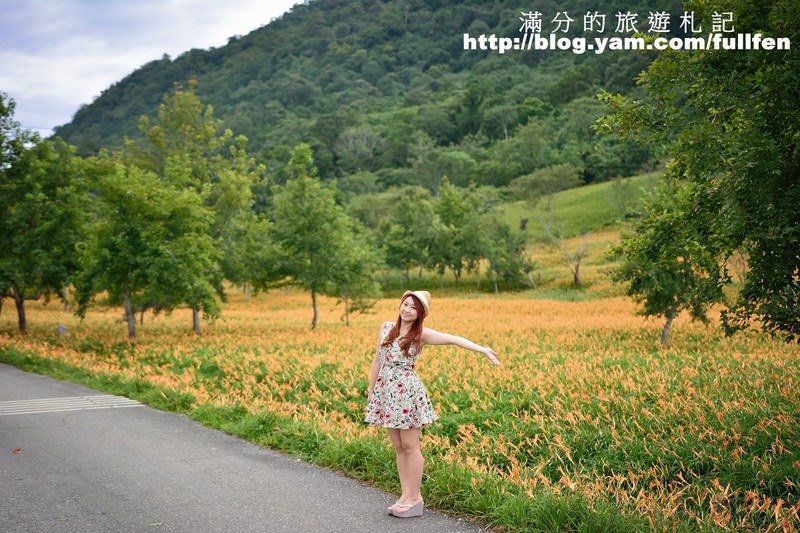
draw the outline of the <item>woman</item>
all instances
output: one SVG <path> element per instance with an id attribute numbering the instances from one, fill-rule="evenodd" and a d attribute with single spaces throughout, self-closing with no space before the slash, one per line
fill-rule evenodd
<path id="1" fill-rule="evenodd" d="M 480 346 L 462 337 L 436 331 L 422 325 L 430 310 L 431 296 L 427 291 L 406 291 L 402 297 L 399 315 L 395 323 L 387 322 L 382 325 L 375 357 L 371 369 L 368 392 L 368 399 L 365 421 L 372 425 L 386 427 L 396 450 L 397 465 L 402 491 L 399 500 L 388 509 L 392 515 L 399 517 L 421 516 L 423 512 L 423 501 L 421 493 L 423 462 L 419 441 L 422 426 L 429 424 L 438 418 L 429 399 L 426 389 L 413 370 L 424 345 L 453 345 L 485 354 L 494 365 L 500 365 L 497 355 L 491 348 Z"/>

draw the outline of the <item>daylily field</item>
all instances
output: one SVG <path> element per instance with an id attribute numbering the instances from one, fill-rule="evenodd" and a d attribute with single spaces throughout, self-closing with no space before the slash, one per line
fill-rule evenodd
<path id="1" fill-rule="evenodd" d="M 535 299 L 526 294 L 441 296 L 435 289 L 428 326 L 495 347 L 505 366 L 496 369 L 478 354 L 447 347 L 426 347 L 417 368 L 441 418 L 423 433 L 426 468 L 423 490 L 430 506 L 478 519 L 500 530 L 625 529 L 629 527 L 668 530 L 797 531 L 800 526 L 800 366 L 798 348 L 753 332 L 726 338 L 716 328 L 677 319 L 668 349 L 659 348 L 660 322 L 641 318 L 629 298 L 607 297 L 578 302 Z M 310 295 L 301 292 L 277 290 L 248 297 L 234 292 L 219 321 L 205 325 L 201 338 L 191 334 L 191 314 L 179 311 L 169 316 L 145 316 L 135 343 L 127 342 L 120 308 L 94 308 L 82 322 L 58 304 L 29 303 L 30 334 L 18 335 L 13 305 L 5 306 L 0 317 L 0 359 L 24 366 L 52 359 L 83 370 L 95 384 L 132 383 L 131 391 L 156 389 L 174 408 L 217 427 L 335 468 L 390 491 L 397 488 L 391 445 L 385 434 L 362 423 L 368 374 L 380 323 L 396 318 L 398 300 L 382 299 L 371 314 L 355 316 L 348 328 L 340 319 L 343 310 L 332 300 L 322 299 L 320 325 L 310 332 Z M 55 331 L 58 323 L 68 326 L 65 337 Z"/>

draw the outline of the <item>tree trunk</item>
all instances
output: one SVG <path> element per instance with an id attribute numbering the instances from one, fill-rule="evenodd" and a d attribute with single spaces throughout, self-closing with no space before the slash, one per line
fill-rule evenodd
<path id="1" fill-rule="evenodd" d="M 18 315 L 18 324 L 20 332 L 25 333 L 27 330 L 27 322 L 24 304 L 24 295 L 15 282 L 13 285 L 13 296 L 15 303 Z"/>
<path id="2" fill-rule="evenodd" d="M 350 313 L 349 305 L 350 299 L 345 297 L 344 301 L 345 307 L 345 320 L 346 326 L 350 327 L 349 326 L 350 324 L 349 321 L 349 311 Z"/>
<path id="3" fill-rule="evenodd" d="M 136 331 L 135 316 L 134 311 L 132 307 L 132 303 L 129 288 L 128 290 L 126 286 L 124 298 L 124 308 L 128 331 L 128 335 L 130 339 L 134 339 L 136 336 Z"/>
<path id="4" fill-rule="evenodd" d="M 478 266 L 477 269 L 477 289 L 480 290 L 481 280 L 481 275 L 480 266 Z"/>
<path id="5" fill-rule="evenodd" d="M 499 291 L 497 280 L 497 274 L 498 273 L 494 272 L 493 273 L 494 291 L 496 294 L 500 292 Z"/>
<path id="6" fill-rule="evenodd" d="M 579 273 L 581 262 L 581 258 L 578 258 L 573 269 L 573 283 L 576 288 L 580 287 L 580 278 Z"/>
<path id="7" fill-rule="evenodd" d="M 311 292 L 312 298 L 313 315 L 311 329 L 315 330 L 317 324 L 318 316 L 317 299 L 316 290 L 312 288 Z"/>
<path id="8" fill-rule="evenodd" d="M 667 319 L 663 327 L 662 331 L 661 340 L 661 345 L 663 349 L 667 346 L 669 333 L 672 323 L 677 313 L 671 308 L 666 314 Z"/>
<path id="9" fill-rule="evenodd" d="M 62 292 L 62 296 L 64 304 L 64 312 L 68 312 L 70 311 L 69 298 L 69 293 L 68 288 L 65 287 Z"/>
<path id="10" fill-rule="evenodd" d="M 196 335 L 201 335 L 200 320 L 200 314 L 199 310 L 194 306 L 192 310 L 193 316 L 193 329 Z"/>

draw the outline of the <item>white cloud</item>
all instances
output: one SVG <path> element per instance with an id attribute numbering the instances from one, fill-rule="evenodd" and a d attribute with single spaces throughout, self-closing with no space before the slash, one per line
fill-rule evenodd
<path id="1" fill-rule="evenodd" d="M 53 127 L 68 122 L 81 105 L 89 103 L 106 88 L 149 61 L 160 59 L 165 53 L 174 58 L 193 48 L 205 49 L 223 46 L 231 36 L 249 33 L 290 9 L 299 0 L 239 0 L 235 2 L 220 0 L 150 0 L 128 1 L 82 0 L 38 0 L 27 2 L 0 0 L 0 91 L 6 92 L 16 103 L 15 118 L 25 127 L 49 136 Z"/>

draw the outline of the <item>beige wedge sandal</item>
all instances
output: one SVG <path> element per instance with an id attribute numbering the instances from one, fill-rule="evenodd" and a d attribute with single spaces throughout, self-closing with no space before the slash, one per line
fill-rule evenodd
<path id="1" fill-rule="evenodd" d="M 393 507 L 401 507 L 406 509 L 402 511 L 399 511 L 392 509 L 391 514 L 396 517 L 405 518 L 414 517 L 423 515 L 424 502 L 420 502 L 414 505 L 408 504 L 397 504 Z"/>

